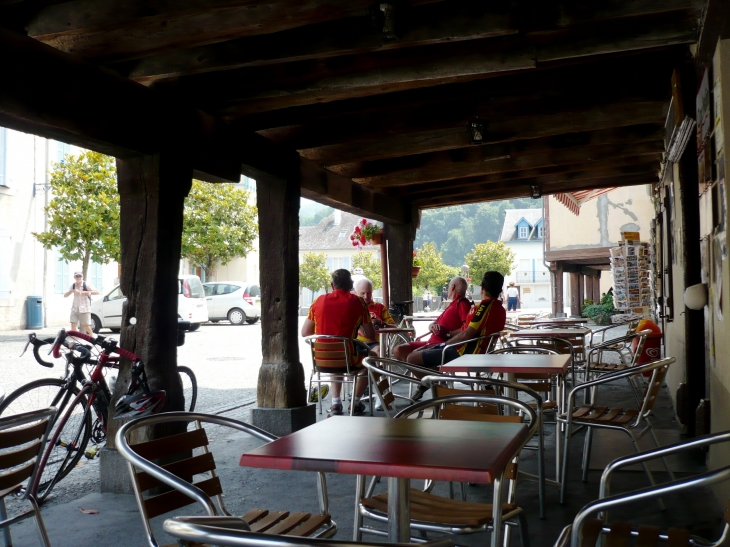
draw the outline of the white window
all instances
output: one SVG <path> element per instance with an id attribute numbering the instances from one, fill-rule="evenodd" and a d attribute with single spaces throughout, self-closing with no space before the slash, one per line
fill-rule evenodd
<path id="1" fill-rule="evenodd" d="M 350 269 L 351 265 L 351 257 L 328 257 L 326 260 L 328 271 L 332 272 L 338 269 Z"/>
<path id="2" fill-rule="evenodd" d="M 12 248 L 12 238 L 10 230 L 0 230 L 0 300 L 6 300 L 10 299 L 12 290 L 11 273 L 13 255 Z"/>
<path id="3" fill-rule="evenodd" d="M 542 225 L 540 225 L 538 229 L 538 236 L 541 238 L 545 237 L 544 236 L 544 226 Z"/>
<path id="4" fill-rule="evenodd" d="M 87 278 L 88 283 L 95 289 L 101 291 L 103 287 L 103 279 L 102 272 L 103 268 L 102 264 L 91 262 L 89 265 Z"/>
<path id="5" fill-rule="evenodd" d="M 71 276 L 70 263 L 62 258 L 60 254 L 57 254 L 54 276 L 54 293 L 59 294 L 63 294 L 70 288 L 73 283 L 73 280 Z"/>
<path id="6" fill-rule="evenodd" d="M 4 128 L 0 128 L 0 186 L 8 186 L 6 175 L 6 151 L 7 129 Z"/>
<path id="7" fill-rule="evenodd" d="M 71 145 L 56 141 L 56 163 L 60 164 L 64 162 L 66 155 L 71 154 Z"/>
<path id="8" fill-rule="evenodd" d="M 519 229 L 518 238 L 521 239 L 527 239 L 528 235 L 528 227 L 526 226 L 520 226 Z"/>

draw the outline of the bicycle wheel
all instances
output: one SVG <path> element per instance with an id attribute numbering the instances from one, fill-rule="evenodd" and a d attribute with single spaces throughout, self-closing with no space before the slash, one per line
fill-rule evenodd
<path id="1" fill-rule="evenodd" d="M 198 387 L 196 378 L 193 372 L 190 368 L 183 366 L 178 366 L 177 370 L 182 384 L 184 399 L 185 403 L 184 410 L 191 412 L 194 410 L 196 404 Z"/>
<path id="2" fill-rule="evenodd" d="M 79 391 L 78 385 L 70 391 L 66 389 L 66 380 L 48 378 L 35 381 L 19 388 L 9 395 L 0 406 L 0 416 L 7 416 L 55 406 L 59 412 L 49 438 L 53 436 L 56 431 L 59 418 Z M 91 425 L 91 417 L 88 413 L 85 418 L 75 410 L 74 418 L 69 420 L 60 436 L 60 445 L 54 448 L 54 453 L 49 456 L 49 460 L 40 477 L 38 493 L 38 500 L 43 501 L 48 494 L 46 491 L 56 475 L 62 473 L 58 480 L 67 474 L 79 460 L 88 441 Z M 79 444 L 69 440 L 76 437 L 76 433 L 68 433 L 73 429 L 81 433 Z M 64 463 L 61 457 L 64 453 L 73 455 Z"/>

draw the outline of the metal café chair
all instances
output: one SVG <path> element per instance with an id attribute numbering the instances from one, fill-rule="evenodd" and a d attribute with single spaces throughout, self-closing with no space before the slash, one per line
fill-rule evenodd
<path id="1" fill-rule="evenodd" d="M 597 379 L 578 385 L 570 391 L 566 408 L 567 412 L 558 416 L 559 421 L 566 424 L 561 477 L 561 487 L 560 502 L 564 503 L 566 481 L 569 462 L 569 447 L 574 426 L 586 426 L 587 430 L 585 435 L 583 457 L 583 482 L 587 481 L 593 427 L 623 432 L 628 435 L 636 451 L 639 452 L 638 440 L 649 432 L 657 448 L 659 443 L 649 418 L 657 397 L 670 365 L 675 362 L 675 358 L 666 358 L 621 371 L 606 374 Z M 651 377 L 645 389 L 644 398 L 636 408 L 613 408 L 605 406 L 599 406 L 594 402 L 575 407 L 576 396 L 580 391 L 591 389 L 616 380 L 646 373 L 650 373 Z M 656 484 L 648 466 L 644 465 L 644 470 L 651 484 Z M 631 430 L 643 426 L 642 430 L 636 436 Z M 673 474 L 664 460 L 664 465 L 669 475 L 673 478 Z"/>
<path id="2" fill-rule="evenodd" d="M 434 532 L 453 535 L 465 535 L 483 532 L 493 532 L 495 526 L 518 526 L 523 547 L 528 545 L 527 522 L 523 511 L 514 501 L 514 489 L 509 487 L 507 502 L 495 498 L 492 504 L 476 503 L 448 498 L 411 488 L 410 492 L 411 514 L 410 527 L 422 536 L 429 532 Z M 433 419 L 447 419 L 448 410 L 442 410 L 443 405 L 468 403 L 477 405 L 490 404 L 509 407 L 519 412 L 519 416 L 499 416 L 514 421 L 526 419 L 529 423 L 525 441 L 516 447 L 512 456 L 513 464 L 508 467 L 505 479 L 512 481 L 516 480 L 517 468 L 515 460 L 525 445 L 537 432 L 538 424 L 537 414 L 528 404 L 515 399 L 476 392 L 469 392 L 463 395 L 439 397 L 419 402 L 404 409 L 395 415 L 395 419 L 407 419 L 428 409 L 433 409 Z M 354 530 L 354 539 L 359 542 L 363 533 L 387 537 L 387 531 L 363 524 L 365 518 L 381 523 L 386 523 L 390 517 L 388 513 L 388 493 L 372 494 L 374 484 L 372 480 L 366 493 L 364 476 L 358 476 L 356 489 L 357 505 Z M 493 421 L 488 415 L 475 414 L 470 418 L 482 421 Z M 499 504 L 496 511 L 498 522 L 493 521 L 493 508 L 495 503 Z"/>
<path id="3" fill-rule="evenodd" d="M 498 332 L 482 336 L 477 337 L 470 339 L 461 341 L 454 344 L 443 346 L 441 354 L 441 365 L 445 364 L 445 354 L 448 349 L 453 349 L 468 345 L 473 343 L 481 345 L 482 341 L 488 340 L 487 344 L 479 350 L 479 354 L 489 353 L 494 349 L 501 338 L 503 332 Z"/>
<path id="4" fill-rule="evenodd" d="M 310 346 L 313 366 L 307 393 L 311 393 L 312 384 L 316 381 L 318 393 L 321 393 L 321 385 L 323 381 L 331 383 L 352 384 L 353 393 L 358 376 L 363 369 L 358 362 L 357 356 L 366 357 L 369 353 L 369 347 L 364 343 L 358 340 L 345 337 L 329 335 L 312 335 L 303 339 Z M 322 397 L 318 397 L 319 414 L 322 414 Z M 355 406 L 353 403 L 350 407 L 351 415 L 354 411 Z M 370 415 L 374 411 L 370 405 Z M 343 400 L 347 399 L 344 393 Z"/>
<path id="5" fill-rule="evenodd" d="M 608 510 L 640 503 L 674 494 L 686 495 L 685 491 L 702 486 L 710 486 L 730 479 L 730 466 L 724 467 L 678 480 L 671 480 L 656 486 L 610 495 L 610 481 L 614 473 L 621 468 L 639 463 L 643 464 L 657 458 L 662 458 L 690 450 L 705 449 L 711 445 L 730 442 L 730 430 L 695 438 L 675 444 L 616 459 L 608 465 L 602 474 L 599 498 L 583 507 L 578 513 L 571 524 L 563 529 L 554 547 L 591 547 L 599 545 L 603 536 L 611 547 L 625 547 L 632 540 L 643 547 L 652 547 L 662 543 L 671 547 L 680 545 L 687 546 L 719 547 L 726 544 L 730 537 L 730 501 L 725 512 L 725 523 L 719 538 L 715 540 L 708 540 L 690 535 L 689 531 L 683 529 L 671 528 L 663 533 L 658 527 L 618 522 L 608 523 Z"/>
<path id="6" fill-rule="evenodd" d="M 42 452 L 52 428 L 57 410 L 52 407 L 50 408 L 0 418 L 0 525 L 6 546 L 12 545 L 9 526 L 27 518 L 34 517 L 41 542 L 45 547 L 51 546 L 32 485 L 28 487 L 21 496 L 30 503 L 30 510 L 8 518 L 5 502 L 6 497 L 20 494 L 26 484 L 33 485 L 37 474 Z"/>
<path id="7" fill-rule="evenodd" d="M 163 525 L 164 530 L 177 539 L 181 547 L 194 547 L 203 543 L 214 544 L 221 547 L 383 547 L 380 543 L 356 542 L 327 539 L 300 538 L 287 536 L 275 536 L 253 532 L 239 519 L 233 519 L 229 517 L 193 516 L 168 518 Z M 417 544 L 424 547 L 454 547 L 454 543 L 446 539 L 441 539 Z M 410 543 L 395 543 L 393 547 L 415 547 Z"/>
<path id="8" fill-rule="evenodd" d="M 619 322 L 592 330 L 588 347 L 591 348 L 610 340 L 605 338 L 608 332 L 611 330 L 622 327 L 627 326 L 627 332 L 623 335 L 628 336 L 634 334 L 637 330 L 640 320 L 638 319 L 631 319 L 633 320 Z"/>
<path id="9" fill-rule="evenodd" d="M 386 358 L 367 357 L 363 361 L 363 365 L 368 371 L 371 393 L 374 393 L 379 403 L 389 419 L 391 406 L 397 410 L 395 403 L 396 397 L 408 400 L 410 404 L 414 402 L 410 397 L 412 385 L 421 386 L 421 381 L 418 377 L 411 375 L 415 372 L 424 376 L 434 373 L 433 369 L 423 367 L 394 359 Z M 401 381 L 409 384 L 408 397 L 395 394 L 392 386 Z"/>
<path id="10" fill-rule="evenodd" d="M 159 547 L 149 519 L 198 502 L 209 516 L 223 515 L 248 526 L 254 531 L 273 535 L 284 534 L 303 537 L 331 537 L 337 532 L 337 526 L 329 514 L 326 481 L 324 473 L 317 473 L 317 487 L 320 515 L 306 512 L 272 511 L 259 508 L 252 509 L 240 518 L 233 517 L 224 504 L 222 484 L 215 471 L 216 467 L 203 423 L 219 426 L 246 433 L 265 442 L 276 440 L 276 436 L 244 422 L 220 416 L 193 412 L 168 412 L 134 419 L 124 424 L 116 435 L 116 448 L 127 461 L 135 495 L 150 547 Z M 133 433 L 142 428 L 163 425 L 170 426 L 176 423 L 183 432 L 149 441 L 132 443 Z M 194 429 L 185 431 L 189 423 L 194 423 Z M 159 493 L 160 488 L 167 490 Z"/>

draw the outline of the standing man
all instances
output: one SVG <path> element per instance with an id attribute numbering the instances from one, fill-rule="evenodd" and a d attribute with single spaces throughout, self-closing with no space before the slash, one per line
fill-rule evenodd
<path id="1" fill-rule="evenodd" d="M 372 282 L 368 278 L 363 278 L 355 282 L 355 292 L 358 297 L 362 298 L 368 308 L 368 311 L 375 330 L 388 326 L 395 327 L 396 323 L 390 314 L 388 310 L 382 303 L 374 302 L 372 298 L 373 286 Z M 366 343 L 369 347 L 371 351 L 380 356 L 379 348 L 379 343 L 377 339 L 368 339 L 364 334 L 362 325 L 358 334 L 358 339 Z"/>
<path id="2" fill-rule="evenodd" d="M 350 272 L 345 269 L 337 269 L 332 274 L 332 286 L 333 292 L 318 297 L 310 308 L 309 314 L 302 327 L 301 333 L 303 337 L 310 336 L 315 334 L 341 336 L 353 339 L 357 337 L 358 331 L 361 327 L 364 337 L 375 341 L 375 333 L 367 306 L 361 298 L 351 292 L 353 284 Z M 353 397 L 353 414 L 362 414 L 365 409 L 364 404 L 360 400 L 367 385 L 367 377 L 361 373 L 365 370 L 360 364 L 365 355 L 359 353 L 352 357 L 360 370 Z M 333 382 L 332 389 L 332 402 L 331 411 L 332 415 L 343 415 L 343 408 L 341 397 L 341 382 Z M 332 372 L 345 372 L 339 369 Z"/>
<path id="3" fill-rule="evenodd" d="M 76 330 L 78 322 L 81 331 L 90 335 L 94 335 L 91 325 L 91 315 L 90 311 L 91 301 L 90 295 L 98 295 L 99 291 L 90 286 L 84 281 L 82 272 L 74 272 L 74 283 L 69 290 L 63 296 L 67 297 L 73 293 L 73 299 L 70 317 L 71 326 L 71 330 Z"/>
<path id="4" fill-rule="evenodd" d="M 516 311 L 517 309 L 519 297 L 519 292 L 515 285 L 515 281 L 510 281 L 509 286 L 506 291 L 507 301 L 507 311 Z"/>
<path id="5" fill-rule="evenodd" d="M 394 357 L 399 360 L 406 361 L 408 355 L 417 349 L 427 346 L 446 342 L 451 336 L 459 333 L 471 309 L 471 303 L 465 296 L 467 288 L 467 282 L 463 277 L 457 276 L 451 280 L 448 290 L 448 298 L 451 302 L 436 320 L 429 325 L 429 329 L 432 334 L 428 341 L 417 341 L 399 345 L 394 350 Z"/>
<path id="6" fill-rule="evenodd" d="M 430 300 L 431 298 L 430 293 L 427 288 L 426 290 L 425 288 L 422 298 L 423 302 L 423 312 L 430 311 Z"/>

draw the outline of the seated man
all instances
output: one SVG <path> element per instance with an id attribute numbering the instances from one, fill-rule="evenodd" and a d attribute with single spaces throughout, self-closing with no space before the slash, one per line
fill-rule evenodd
<path id="1" fill-rule="evenodd" d="M 481 286 L 481 301 L 470 314 L 461 331 L 445 342 L 446 350 L 444 357 L 444 364 L 462 355 L 470 353 L 479 354 L 486 352 L 489 343 L 489 339 L 459 345 L 452 348 L 447 347 L 463 341 L 485 336 L 502 331 L 506 321 L 506 312 L 499 298 L 503 288 L 504 278 L 499 272 L 489 271 L 484 274 Z M 408 356 L 407 362 L 414 364 L 434 368 L 438 368 L 441 364 L 443 346 L 437 347 L 428 347 L 415 351 Z M 421 385 L 413 396 L 414 401 L 420 399 L 427 389 Z"/>
<path id="2" fill-rule="evenodd" d="M 417 349 L 430 345 L 445 343 L 453 335 L 458 334 L 468 315 L 472 304 L 464 297 L 468 286 L 466 280 L 462 277 L 457 276 L 451 280 L 448 290 L 448 299 L 452 302 L 435 321 L 429 325 L 429 329 L 432 334 L 428 341 L 417 341 L 397 346 L 394 350 L 394 357 L 404 362 L 410 354 Z"/>
<path id="3" fill-rule="evenodd" d="M 318 297 L 310 308 L 309 314 L 302 327 L 301 333 L 304 337 L 316 334 L 340 336 L 351 338 L 355 338 L 361 326 L 365 337 L 375 340 L 375 333 L 366 304 L 361 298 L 350 292 L 353 286 L 350 271 L 343 269 L 337 269 L 332 274 L 332 285 L 333 292 Z M 362 374 L 357 382 L 353 396 L 354 414 L 362 414 L 365 409 L 364 404 L 360 400 L 367 385 L 367 377 Z M 343 408 L 341 398 L 341 383 L 332 383 L 332 401 L 331 412 L 334 416 L 343 414 Z M 357 355 L 355 361 L 359 364 L 365 355 Z"/>
<path id="4" fill-rule="evenodd" d="M 362 278 L 355 283 L 355 293 L 366 303 L 374 329 L 379 329 L 388 326 L 395 327 L 396 324 L 388 310 L 382 303 L 374 302 L 372 298 L 373 286 L 372 282 L 366 278 Z M 379 345 L 376 332 L 376 339 L 369 339 L 364 333 L 363 325 L 359 329 L 357 339 L 366 343 L 370 349 L 376 356 L 380 356 Z"/>

